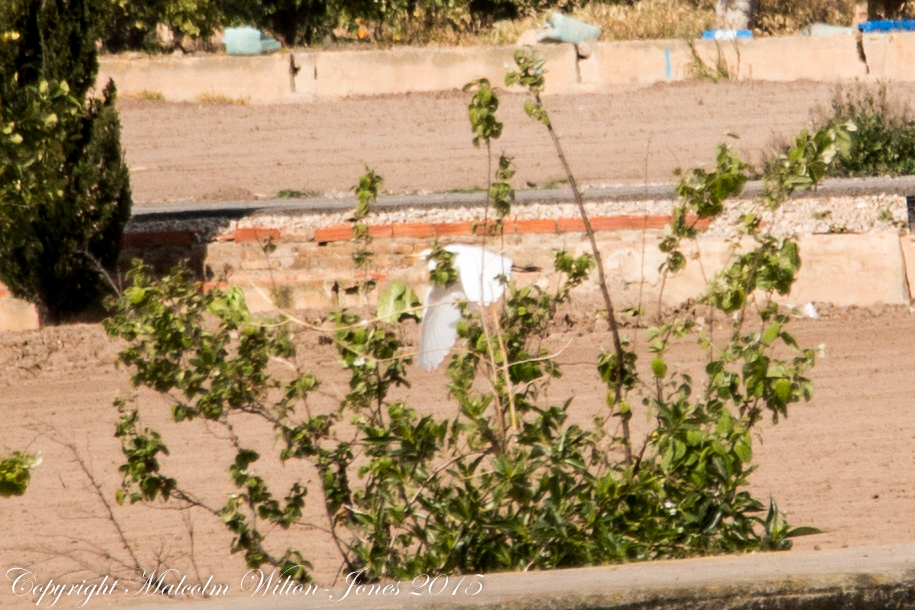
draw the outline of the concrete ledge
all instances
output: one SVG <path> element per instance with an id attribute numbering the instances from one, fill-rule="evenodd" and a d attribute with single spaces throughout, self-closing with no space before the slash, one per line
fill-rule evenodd
<path id="1" fill-rule="evenodd" d="M 428 48 L 401 47 L 389 50 L 298 51 L 255 57 L 218 55 L 145 57 L 137 59 L 103 57 L 100 62 L 99 87 L 112 77 L 123 95 L 139 97 L 146 91 L 161 94 L 168 101 L 193 102 L 203 95 L 219 95 L 256 104 L 299 103 L 354 96 L 454 90 L 481 76 L 501 87 L 507 69 L 513 66 L 513 53 L 518 47 L 480 47 Z M 705 63 L 714 66 L 720 58 L 734 78 L 779 81 L 807 80 L 828 82 L 866 78 L 915 81 L 915 33 L 867 35 L 862 42 L 868 64 L 862 63 L 854 36 L 765 38 L 732 42 L 696 41 L 695 49 Z M 538 50 L 548 61 L 549 76 L 545 95 L 590 92 L 611 92 L 622 86 L 644 86 L 659 82 L 689 80 L 694 59 L 685 41 L 670 40 L 597 43 L 588 59 L 580 59 L 573 45 L 538 45 Z M 293 75 L 290 60 L 298 71 Z"/>
<path id="2" fill-rule="evenodd" d="M 29 302 L 15 298 L 7 292 L 5 288 L 0 285 L 0 331 L 16 331 L 37 329 L 39 326 L 39 317 L 36 307 Z"/>
<path id="3" fill-rule="evenodd" d="M 124 236 L 123 264 L 138 256 L 164 274 L 179 260 L 189 260 L 193 269 L 209 268 L 245 289 L 252 311 L 271 311 L 279 304 L 287 308 L 325 308 L 351 304 L 345 290 L 370 277 L 358 274 L 352 265 L 351 225 L 311 228 L 306 224 L 289 229 L 273 227 L 242 226 L 210 243 L 186 229 L 131 233 Z M 859 235 L 813 235 L 800 238 L 802 267 L 792 293 L 780 300 L 796 305 L 810 301 L 831 303 L 840 306 L 900 305 L 910 303 L 914 295 L 909 288 L 915 285 L 915 237 L 893 233 L 871 233 Z M 663 285 L 663 304 L 673 307 L 704 292 L 707 280 L 728 263 L 731 245 L 724 238 L 704 235 L 682 246 L 689 262 L 683 271 L 663 281 L 659 269 L 666 256 L 658 250 L 669 216 L 597 216 L 591 220 L 618 306 L 635 305 L 640 297 L 658 303 Z M 369 234 L 375 238 L 372 278 L 378 285 L 396 279 L 409 283 L 421 294 L 428 281 L 427 269 L 410 255 L 428 248 L 436 238 L 446 238 L 449 243 L 477 243 L 484 228 L 471 222 L 413 223 L 370 225 Z M 518 273 L 517 278 L 522 285 L 550 280 L 555 249 L 565 249 L 576 255 L 591 251 L 581 218 L 507 220 L 500 241 L 517 264 L 541 268 L 539 272 Z M 38 317 L 34 307 L 7 295 L 0 298 L 0 330 L 37 329 Z M 270 240 L 274 250 L 266 255 L 262 244 Z"/>
<path id="4" fill-rule="evenodd" d="M 480 78 L 488 78 L 496 87 L 503 87 L 506 71 L 514 65 L 513 54 L 517 47 L 458 47 L 454 48 L 399 48 L 381 51 L 344 51 L 318 53 L 316 63 L 316 95 L 322 98 L 336 98 L 360 95 L 397 94 L 459 89 L 467 83 Z M 572 45 L 541 46 L 540 51 L 549 64 L 549 92 L 573 92 L 579 82 L 576 72 L 576 52 Z"/>
<path id="5" fill-rule="evenodd" d="M 812 301 L 822 301 L 841 306 L 867 306 L 879 303 L 895 305 L 908 304 L 911 300 L 906 279 L 906 265 L 900 245 L 900 237 L 893 234 L 872 234 L 855 236 L 833 235 L 821 235 L 805 237 L 800 240 L 802 267 L 790 296 L 796 304 Z M 909 240 L 907 235 L 902 240 Z"/>
<path id="6" fill-rule="evenodd" d="M 138 221 L 214 218 L 236 219 L 252 215 L 266 213 L 298 214 L 315 213 L 350 212 L 356 204 L 356 197 L 330 198 L 325 196 L 312 198 L 257 200 L 226 202 L 195 202 L 159 205 L 140 205 L 133 208 L 133 220 Z M 815 197 L 854 197 L 885 194 L 908 195 L 915 192 L 915 176 L 827 179 L 816 191 L 803 191 L 795 194 L 796 199 Z M 394 210 L 414 208 L 484 208 L 487 203 L 486 192 L 440 193 L 404 195 L 382 195 L 373 206 L 374 210 Z M 581 193 L 585 202 L 666 200 L 674 201 L 678 199 L 673 183 L 643 186 L 620 186 L 586 189 Z M 516 204 L 552 204 L 572 203 L 574 199 L 570 188 L 552 189 L 524 189 L 516 191 Z M 762 181 L 749 181 L 740 197 L 751 199 L 762 195 Z"/>
<path id="7" fill-rule="evenodd" d="M 351 304 L 345 290 L 361 280 L 352 266 L 351 226 L 343 225 L 316 229 L 312 239 L 302 239 L 303 232 L 286 234 L 280 229 L 270 235 L 276 248 L 268 258 L 257 241 L 227 239 L 208 246 L 205 263 L 215 270 L 229 270 L 229 281 L 243 287 L 252 299 L 251 310 L 262 311 L 276 309 L 269 295 L 280 292 L 284 308 L 324 308 Z M 797 306 L 809 301 L 831 303 L 838 306 L 903 305 L 911 301 L 906 274 L 915 262 L 907 266 L 900 240 L 915 259 L 915 241 L 891 232 L 856 235 L 814 235 L 800 238 L 802 267 L 792 293 L 779 300 Z M 597 241 L 617 303 L 622 307 L 636 304 L 641 295 L 643 302 L 658 302 L 663 285 L 663 304 L 673 306 L 700 295 L 706 289 L 706 281 L 729 262 L 731 243 L 714 236 L 703 236 L 682 246 L 689 262 L 684 270 L 663 281 L 659 269 L 666 256 L 657 249 L 668 217 L 652 217 L 610 217 L 594 219 Z M 409 284 L 421 294 L 428 284 L 427 270 L 410 256 L 429 247 L 436 238 L 446 237 L 448 243 L 480 243 L 471 222 L 458 223 L 387 225 L 369 227 L 374 238 L 373 279 L 380 284 L 398 279 Z M 506 253 L 519 265 L 539 267 L 542 271 L 516 274 L 519 284 L 541 283 L 550 279 L 555 249 L 565 249 L 577 256 L 591 250 L 579 218 L 564 218 L 556 220 L 511 221 L 501 239 Z"/>
<path id="8" fill-rule="evenodd" d="M 170 102 L 193 102 L 203 95 L 218 95 L 255 104 L 275 104 L 297 99 L 290 92 L 288 56 L 275 54 L 266 56 L 240 57 L 224 55 L 209 55 L 194 57 L 155 56 L 137 59 L 101 58 L 97 85 L 100 90 L 110 78 L 114 80 L 121 96 L 135 96 L 149 92 L 161 94 Z"/>
<path id="9" fill-rule="evenodd" d="M 657 610 L 818 609 L 869 610 L 914 607 L 915 595 L 915 544 L 798 553 L 786 552 L 639 563 L 626 565 L 539 572 L 484 575 L 482 592 L 474 596 L 451 595 L 452 585 L 445 594 L 412 596 L 410 583 L 401 583 L 397 596 L 344 596 L 345 589 L 321 589 L 306 598 L 271 595 L 188 603 L 166 602 L 169 607 L 194 608 L 202 605 L 211 610 L 322 608 L 345 608 L 356 610 L 399 608 L 442 608 L 542 610 Z M 231 591 L 239 592 L 239 583 L 228 583 Z M 164 603 L 144 607 L 166 607 Z M 460 579 L 451 577 L 449 584 Z"/>

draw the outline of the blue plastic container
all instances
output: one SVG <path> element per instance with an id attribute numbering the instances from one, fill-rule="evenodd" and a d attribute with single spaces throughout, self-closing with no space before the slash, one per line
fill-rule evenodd
<path id="1" fill-rule="evenodd" d="M 226 28 L 223 39 L 223 43 L 226 47 L 227 53 L 231 55 L 258 55 L 264 53 L 275 52 L 283 46 L 277 41 L 264 35 L 261 31 L 251 27 L 241 27 L 239 28 Z"/>
<path id="2" fill-rule="evenodd" d="M 731 29 L 714 29 L 706 31 L 702 34 L 701 38 L 705 40 L 719 40 L 752 39 L 753 35 L 751 31 L 746 29 L 735 30 Z"/>
<path id="3" fill-rule="evenodd" d="M 904 31 L 915 31 L 915 20 L 877 20 L 858 23 L 858 29 L 864 33 L 888 33 Z"/>
<path id="4" fill-rule="evenodd" d="M 557 12 L 555 12 L 551 15 L 550 24 L 552 31 L 549 37 L 551 39 L 574 44 L 579 44 L 591 40 L 597 40 L 600 36 L 602 32 L 601 28 L 580 21 Z"/>

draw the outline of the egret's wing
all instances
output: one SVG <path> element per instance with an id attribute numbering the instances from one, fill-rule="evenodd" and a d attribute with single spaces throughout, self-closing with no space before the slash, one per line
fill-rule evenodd
<path id="1" fill-rule="evenodd" d="M 512 260 L 500 254 L 489 251 L 479 247 L 463 246 L 455 252 L 456 256 L 455 265 L 460 275 L 462 286 L 469 302 L 487 305 L 499 299 L 504 291 L 504 286 L 498 277 L 502 275 L 509 276 L 512 268 Z"/>
<path id="2" fill-rule="evenodd" d="M 457 332 L 456 328 L 462 314 L 455 303 L 466 298 L 458 285 L 447 288 L 433 286 L 428 290 L 420 330 L 419 351 L 417 362 L 420 368 L 426 371 L 430 371 L 438 367 L 447 355 L 456 340 Z"/>

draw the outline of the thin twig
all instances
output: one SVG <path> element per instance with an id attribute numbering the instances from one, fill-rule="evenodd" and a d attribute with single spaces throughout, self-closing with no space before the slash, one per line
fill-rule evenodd
<path id="1" fill-rule="evenodd" d="M 111 506 L 105 497 L 100 485 L 93 475 L 73 443 L 65 443 L 56 439 L 52 438 L 50 439 L 69 449 L 83 472 L 90 482 L 97 496 L 103 505 L 107 514 L 107 518 L 111 522 L 119 537 L 123 547 L 128 553 L 134 563 L 134 568 L 140 568 L 140 562 L 135 553 L 118 521 L 114 515 Z"/>
<path id="2" fill-rule="evenodd" d="M 646 147 L 646 154 L 644 164 L 644 185 L 646 204 L 644 210 L 644 224 L 642 228 L 641 245 L 640 273 L 639 290 L 637 304 L 637 324 L 641 325 L 643 296 L 645 281 L 645 261 L 646 243 L 648 227 L 648 209 L 647 205 L 648 185 L 648 165 L 652 138 L 650 135 Z M 637 343 L 633 343 L 633 349 L 637 347 Z M 639 337 L 637 332 L 636 337 Z"/>
<path id="3" fill-rule="evenodd" d="M 189 558 L 196 577 L 198 582 L 203 582 L 195 558 L 195 539 L 192 519 L 191 518 L 190 512 L 183 512 L 182 516 L 188 535 L 190 547 Z M 209 598 L 209 595 L 204 589 L 203 594 L 203 598 Z"/>
<path id="4" fill-rule="evenodd" d="M 486 454 L 487 450 L 458 455 L 434 470 L 420 486 L 409 501 L 404 510 L 405 512 L 417 499 L 423 490 L 438 474 L 460 460 L 479 453 Z"/>
<path id="5" fill-rule="evenodd" d="M 600 289 L 607 311 L 609 325 L 617 358 L 617 377 L 614 392 L 614 405 L 619 405 L 622 401 L 622 389 L 625 370 L 625 362 L 624 353 L 610 293 L 606 280 L 602 258 L 596 242 L 595 234 L 584 206 L 583 199 L 574 176 L 563 152 L 561 144 L 551 122 L 547 120 L 545 124 L 567 176 L 588 236 L 596 264 Z M 625 440 L 626 461 L 631 463 L 632 457 L 630 442 L 630 431 L 628 422 L 624 417 L 623 422 L 623 436 Z M 546 112 L 545 107 L 538 92 L 532 92 L 536 104 Z"/>
<path id="6" fill-rule="evenodd" d="M 89 252 L 87 248 L 82 249 L 78 252 L 82 254 L 91 262 L 98 272 L 105 280 L 116 296 L 120 297 L 122 293 L 118 286 L 115 284 L 110 275 L 96 258 Z"/>
<path id="7" fill-rule="evenodd" d="M 508 358 L 508 354 L 505 343 L 498 312 L 492 310 L 493 317 L 496 327 L 496 332 L 503 357 L 502 360 L 502 370 L 505 380 L 505 384 L 507 389 L 510 412 L 511 422 L 510 428 L 514 431 L 517 427 L 517 419 L 513 384 L 511 380 Z"/>
<path id="8" fill-rule="evenodd" d="M 502 446 L 500 449 L 504 450 L 507 439 L 507 433 L 505 419 L 504 408 L 498 392 L 498 368 L 492 343 L 492 335 L 489 331 L 485 313 L 481 312 L 480 318 L 486 341 L 487 349 L 491 364 L 489 370 L 494 391 L 495 405 L 497 413 L 497 422 L 499 425 L 501 436 L 500 442 Z"/>

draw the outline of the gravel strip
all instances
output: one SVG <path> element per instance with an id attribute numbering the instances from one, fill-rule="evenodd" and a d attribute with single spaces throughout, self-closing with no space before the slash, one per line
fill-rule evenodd
<path id="1" fill-rule="evenodd" d="M 768 212 L 761 214 L 763 220 L 772 226 L 773 233 L 780 236 L 834 233 L 867 233 L 905 230 L 907 219 L 905 196 L 881 194 L 864 196 L 804 197 L 791 200 L 776 215 Z M 202 242 L 230 236 L 236 228 L 252 227 L 277 228 L 289 233 L 307 233 L 316 229 L 349 223 L 352 215 L 348 212 L 314 212 L 260 213 L 234 220 L 216 217 L 162 220 L 135 219 L 128 227 L 128 232 L 194 230 Z M 483 208 L 479 206 L 466 207 L 412 207 L 378 211 L 369 215 L 366 222 L 371 225 L 413 223 L 450 223 L 482 220 Z M 669 215 L 675 202 L 671 200 L 614 201 L 588 202 L 584 205 L 591 216 L 643 215 Z M 726 238 L 734 236 L 740 216 L 760 207 L 758 201 L 753 199 L 729 201 L 722 216 L 710 225 L 706 235 Z M 514 204 L 511 217 L 515 219 L 554 219 L 579 217 L 575 203 Z"/>

